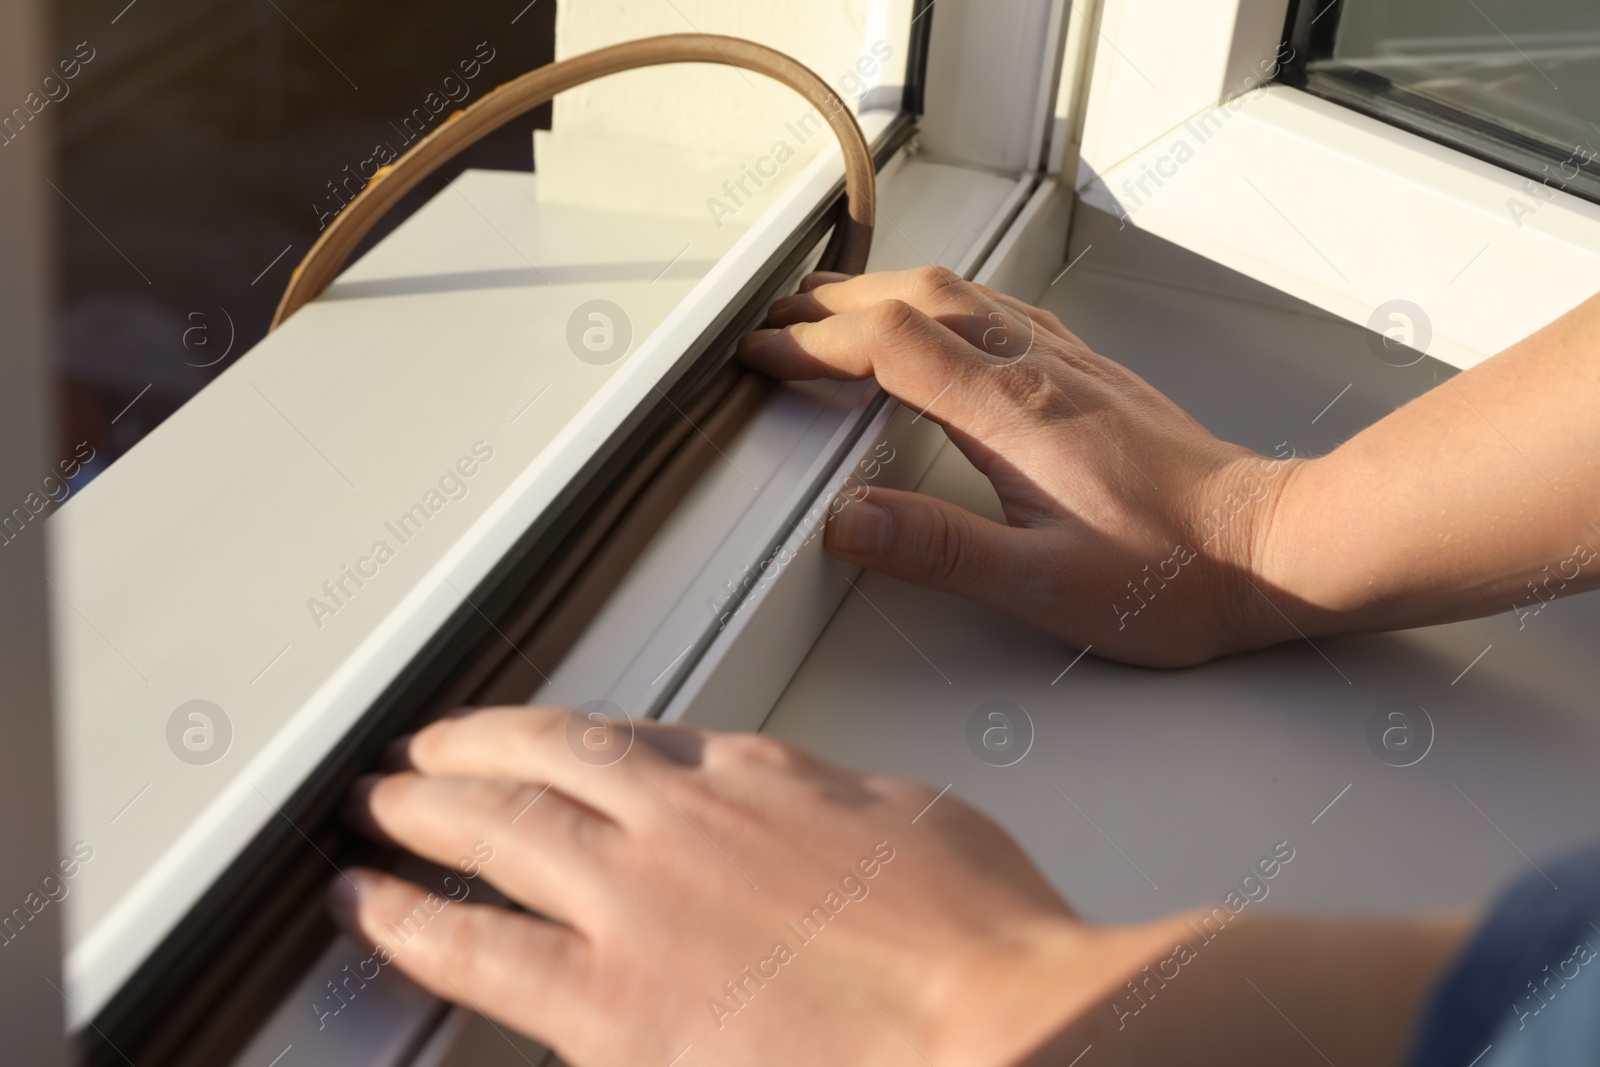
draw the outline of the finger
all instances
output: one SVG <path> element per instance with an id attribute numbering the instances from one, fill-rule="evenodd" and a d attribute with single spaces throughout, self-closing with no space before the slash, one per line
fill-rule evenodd
<path id="1" fill-rule="evenodd" d="M 587 948 L 582 936 L 567 928 L 503 908 L 433 895 L 413 884 L 376 871 L 356 868 L 332 882 L 329 899 L 330 911 L 341 927 L 356 940 L 375 947 L 374 955 L 360 965 L 363 979 L 371 980 L 383 966 L 392 966 L 441 998 L 468 1006 L 553 1046 L 566 1045 L 568 1036 L 592 1024 L 590 999 L 583 992 Z"/>
<path id="2" fill-rule="evenodd" d="M 414 732 L 401 735 L 388 743 L 380 755 L 376 768 L 379 772 L 388 773 L 417 769 L 411 765 L 408 752 L 411 739 L 415 736 Z M 459 719 L 475 713 L 480 709 L 473 706 L 455 706 L 437 716 L 441 720 Z"/>
<path id="3" fill-rule="evenodd" d="M 911 305 L 891 300 L 812 323 L 800 323 L 781 330 L 758 331 L 740 339 L 738 354 L 750 366 L 780 379 L 859 379 L 875 374 L 880 384 L 903 403 L 945 425 L 984 440 L 1016 431 L 1023 402 L 1042 387 L 1046 376 L 1055 372 L 1044 358 L 1008 360 L 989 355 Z"/>
<path id="4" fill-rule="evenodd" d="M 899 271 L 881 271 L 841 277 L 831 272 L 819 272 L 804 279 L 797 293 L 774 302 L 773 308 L 818 307 L 827 315 L 862 309 L 885 300 L 903 300 L 930 315 L 951 311 L 976 311 L 988 300 L 977 288 L 952 270 L 937 265 Z"/>
<path id="5" fill-rule="evenodd" d="M 825 544 L 834 555 L 883 574 L 1013 612 L 1021 610 L 1037 584 L 1040 550 L 1034 530 L 1009 527 L 977 515 L 948 502 L 923 494 L 874 487 L 864 498 L 848 503 L 828 524 Z"/>
<path id="6" fill-rule="evenodd" d="M 991 299 L 1030 319 L 1043 331 L 1060 339 L 1079 346 L 1084 346 L 1084 342 L 1061 322 L 1058 316 L 1046 310 L 1029 304 L 1013 296 L 977 283 L 970 283 L 979 291 Z"/>
<path id="7" fill-rule="evenodd" d="M 1026 351 L 1037 324 L 1023 311 L 995 299 L 992 292 L 968 282 L 948 269 L 934 267 L 898 272 L 882 272 L 821 283 L 774 302 L 767 320 L 773 328 L 818 321 L 835 314 L 858 311 L 887 300 L 904 301 L 946 326 L 966 341 L 995 355 L 1015 357 Z"/>
<path id="8" fill-rule="evenodd" d="M 663 723 L 645 720 L 633 720 L 630 724 L 637 738 L 680 764 L 695 765 L 700 762 L 700 751 L 704 743 L 705 731 L 682 723 Z M 410 747 L 415 734 L 404 734 L 390 742 L 380 758 L 377 770 L 386 773 L 395 773 L 408 770 L 417 770 L 410 760 Z M 481 709 L 463 708 L 451 713 L 447 718 L 460 718 Z"/>
<path id="9" fill-rule="evenodd" d="M 797 291 L 807 292 L 821 285 L 840 282 L 856 276 L 844 272 L 830 271 L 815 271 L 802 278 Z"/>
<path id="10" fill-rule="evenodd" d="M 445 866 L 475 865 L 490 882 L 519 903 L 544 914 L 571 921 L 574 903 L 593 899 L 611 850 L 623 838 L 619 826 L 549 786 L 484 779 L 429 776 L 408 772 L 364 778 L 350 793 L 343 811 L 348 822 L 364 833 Z"/>
<path id="11" fill-rule="evenodd" d="M 636 744 L 634 725 L 628 719 L 578 718 L 562 709 L 531 707 L 498 707 L 432 723 L 417 733 L 406 743 L 406 760 L 420 772 L 430 775 L 472 777 L 551 785 L 569 797 L 622 823 L 639 811 L 648 810 L 655 794 L 649 781 L 682 772 L 680 765 L 648 744 Z"/>
<path id="12" fill-rule="evenodd" d="M 1082 340 L 1064 325 L 1055 314 L 977 282 L 968 282 L 970 286 L 981 295 L 1031 320 L 1047 333 L 1077 345 L 1083 345 Z M 775 302 L 768 321 L 769 326 L 779 327 L 801 321 L 817 321 L 834 313 L 834 307 L 820 297 L 812 300 L 796 300 L 793 296 L 781 298 Z M 803 278 L 795 296 L 811 293 L 820 287 L 834 285 L 859 277 L 837 272 L 818 271 Z M 847 294 L 847 290 L 839 290 L 841 298 Z M 879 277 L 879 275 L 865 275 L 860 277 Z"/>

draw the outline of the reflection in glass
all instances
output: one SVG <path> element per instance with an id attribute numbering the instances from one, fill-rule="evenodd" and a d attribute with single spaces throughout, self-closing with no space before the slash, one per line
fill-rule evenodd
<path id="1" fill-rule="evenodd" d="M 1492 143 L 1515 155 L 1503 160 L 1539 180 L 1593 198 L 1600 194 L 1600 126 L 1600 7 L 1585 0 L 1317 0 L 1312 21 L 1313 54 L 1307 68 L 1316 89 L 1318 74 L 1366 91 L 1381 114 L 1495 159 Z M 1410 123 L 1396 116 L 1408 111 Z"/>

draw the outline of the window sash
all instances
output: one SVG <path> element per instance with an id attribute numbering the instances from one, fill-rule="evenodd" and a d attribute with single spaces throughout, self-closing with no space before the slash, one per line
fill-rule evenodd
<path id="1" fill-rule="evenodd" d="M 1292 55 L 1281 51 L 1287 4 L 1281 0 L 1200 0 L 1175 7 L 1156 0 L 1104 0 L 1076 186 L 1084 202 L 1353 322 L 1388 330 L 1397 300 L 1422 311 L 1427 353 L 1458 367 L 1473 365 L 1547 323 L 1589 296 L 1600 265 L 1600 206 L 1283 84 L 1260 87 Z"/>

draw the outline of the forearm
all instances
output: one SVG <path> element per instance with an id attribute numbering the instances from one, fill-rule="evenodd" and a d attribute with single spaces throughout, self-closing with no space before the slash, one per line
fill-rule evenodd
<path id="1" fill-rule="evenodd" d="M 1242 918 L 1206 938 L 1201 914 L 1162 920 L 1165 949 L 1122 961 L 1124 981 L 1026 1063 L 1037 1066 L 1066 1064 L 1092 1044 L 1093 1062 L 1104 1067 L 1131 1067 L 1183 1062 L 1290 1065 L 1361 1064 L 1379 1067 L 1403 1063 L 1420 1013 L 1438 977 L 1474 923 L 1464 918 L 1424 921 L 1314 921 L 1284 917 Z"/>
<path id="2" fill-rule="evenodd" d="M 1600 296 L 1499 355 L 1443 384 L 1368 428 L 1327 456 L 1301 464 L 1287 477 L 1261 552 L 1260 575 L 1290 603 L 1285 608 L 1307 632 L 1395 628 L 1532 608 L 1555 597 L 1600 586 Z"/>

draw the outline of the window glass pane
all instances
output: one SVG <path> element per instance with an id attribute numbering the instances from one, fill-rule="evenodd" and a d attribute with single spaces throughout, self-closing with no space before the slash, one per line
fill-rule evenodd
<path id="1" fill-rule="evenodd" d="M 1600 143 L 1600 8 L 1590 0 L 1336 0 L 1320 0 L 1313 23 L 1335 24 L 1331 35 L 1319 24 L 1321 48 L 1314 48 L 1308 73 L 1352 77 L 1390 103 L 1412 108 L 1427 121 L 1450 122 L 1472 146 L 1491 139 L 1540 157 L 1538 164 L 1522 166 L 1556 185 L 1576 184 L 1578 193 L 1590 190 Z"/>

